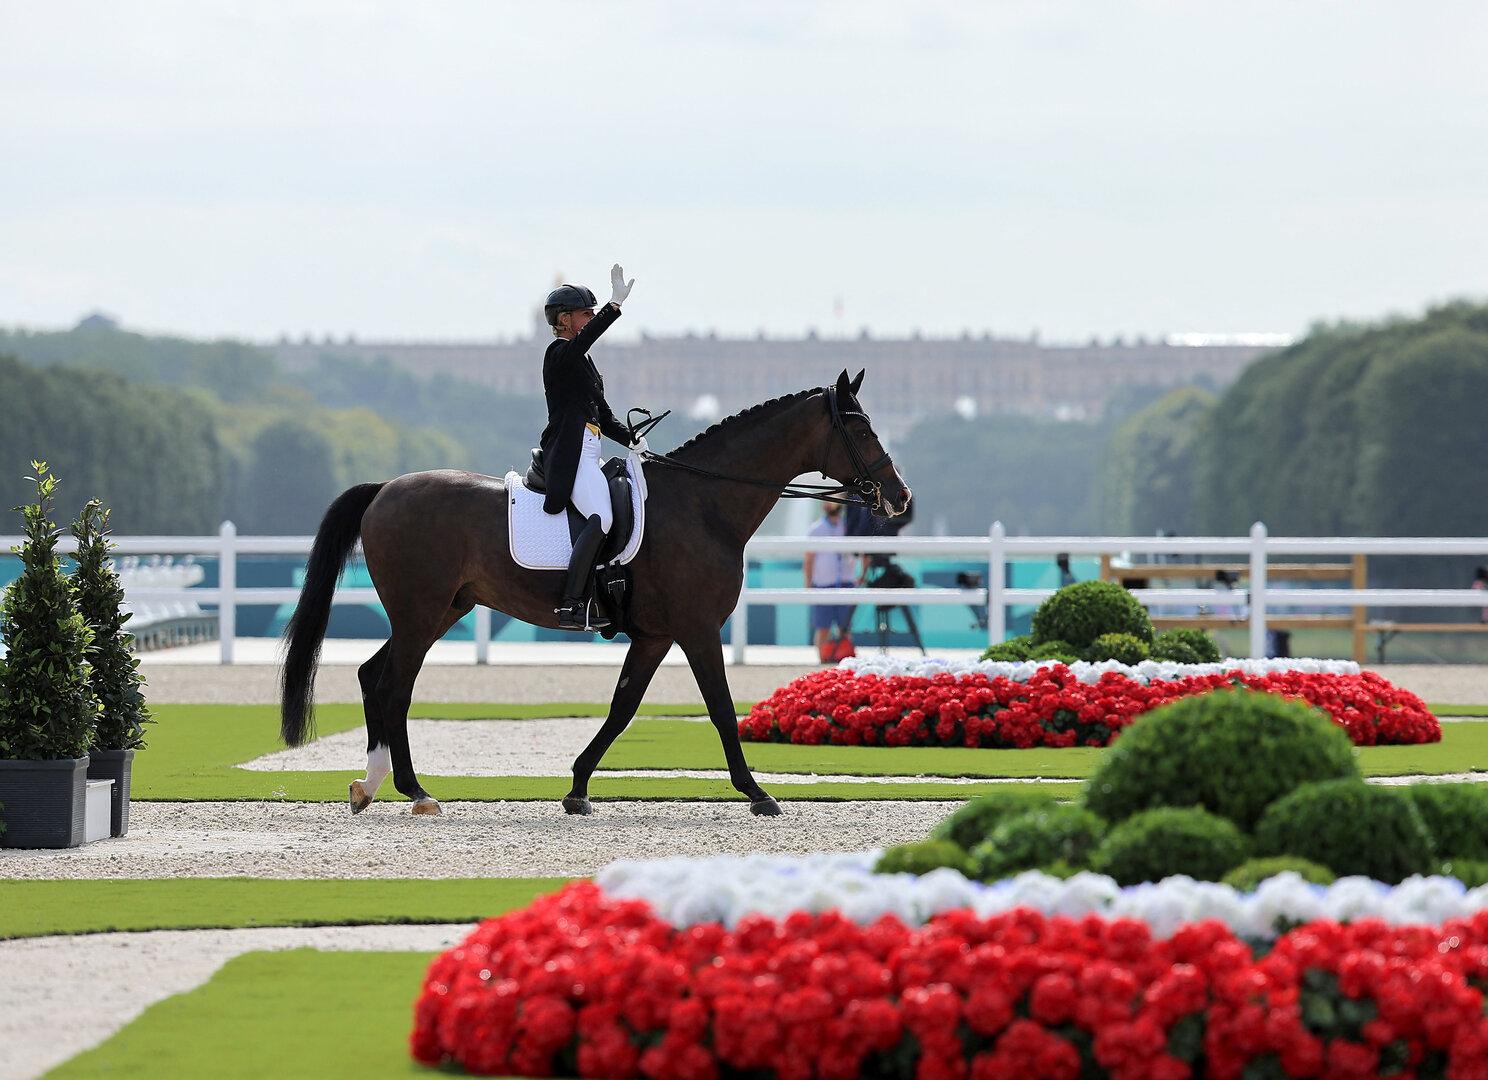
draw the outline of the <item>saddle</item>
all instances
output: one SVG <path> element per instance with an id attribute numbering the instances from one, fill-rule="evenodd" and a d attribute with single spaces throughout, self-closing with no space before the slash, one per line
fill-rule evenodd
<path id="1" fill-rule="evenodd" d="M 612 628 L 604 633 L 607 638 L 624 628 L 630 583 L 628 564 L 639 550 L 644 534 L 645 481 L 639 456 L 633 453 L 626 458 L 610 458 L 602 467 L 610 493 L 614 523 L 595 562 L 593 594 L 609 616 Z M 531 570 L 566 570 L 577 537 L 585 521 L 571 503 L 565 515 L 547 514 L 543 509 L 546 486 L 541 449 L 533 449 L 531 462 L 525 475 L 510 471 L 504 479 L 508 490 L 508 530 L 511 555 L 516 564 Z"/>

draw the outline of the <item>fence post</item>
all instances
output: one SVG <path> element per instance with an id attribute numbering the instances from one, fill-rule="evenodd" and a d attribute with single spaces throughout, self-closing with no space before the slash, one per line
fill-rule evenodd
<path id="1" fill-rule="evenodd" d="M 748 556 L 746 551 L 744 561 L 739 597 L 731 617 L 731 663 L 735 665 L 744 665 L 747 644 L 748 604 L 747 600 L 748 590 L 747 576 L 748 572 Z"/>
<path id="2" fill-rule="evenodd" d="M 989 546 L 987 572 L 987 621 L 989 646 L 1000 644 L 1006 636 L 1006 611 L 1003 598 L 1006 561 L 1005 545 L 1005 529 L 1001 521 L 995 521 L 989 531 Z"/>
<path id="3" fill-rule="evenodd" d="M 235 543 L 237 532 L 235 524 L 226 520 L 220 527 L 219 572 L 219 611 L 218 615 L 219 629 L 220 663 L 224 665 L 231 665 L 234 661 L 234 652 L 236 617 L 236 554 Z"/>
<path id="4" fill-rule="evenodd" d="M 483 605 L 475 606 L 474 623 L 475 662 L 479 665 L 489 664 L 489 655 L 492 623 L 491 616 L 491 609 Z"/>
<path id="5" fill-rule="evenodd" d="M 1256 521 L 1250 530 L 1251 546 L 1249 558 L 1249 576 L 1250 580 L 1249 601 L 1249 651 L 1251 658 L 1259 659 L 1267 657 L 1267 569 L 1266 540 L 1269 532 L 1263 522 Z"/>

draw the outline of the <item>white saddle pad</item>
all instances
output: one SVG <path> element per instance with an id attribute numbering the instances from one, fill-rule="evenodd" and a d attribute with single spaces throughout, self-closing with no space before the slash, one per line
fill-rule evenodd
<path id="1" fill-rule="evenodd" d="M 543 509 L 545 495 L 526 488 L 521 475 L 511 470 L 505 478 L 509 498 L 508 527 L 511 556 L 521 567 L 536 570 L 565 570 L 572 554 L 567 514 L 547 514 Z M 613 562 L 622 565 L 631 561 L 640 547 L 644 533 L 645 481 L 639 456 L 631 452 L 627 458 L 627 472 L 631 479 L 633 527 L 628 543 Z"/>

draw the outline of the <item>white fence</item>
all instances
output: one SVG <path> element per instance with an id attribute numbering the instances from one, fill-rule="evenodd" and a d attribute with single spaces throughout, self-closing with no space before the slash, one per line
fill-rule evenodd
<path id="1" fill-rule="evenodd" d="M 989 644 L 1005 639 L 1008 607 L 1036 605 L 1055 590 L 1005 587 L 1008 561 L 1025 556 L 1175 555 L 1184 556 L 1244 555 L 1248 561 L 1250 588 L 1227 593 L 1206 589 L 1134 589 L 1131 593 L 1151 609 L 1219 604 L 1248 607 L 1249 653 L 1256 658 L 1266 655 L 1267 613 L 1284 609 L 1330 607 L 1485 607 L 1485 592 L 1468 589 L 1270 589 L 1267 584 L 1267 560 L 1279 556 L 1418 555 L 1488 557 L 1488 538 L 1363 538 L 1271 537 L 1259 522 L 1247 537 L 1007 537 L 1001 523 L 994 523 L 986 537 L 809 538 L 805 537 L 754 538 L 746 547 L 746 560 L 798 556 L 808 551 L 835 551 L 955 560 L 986 560 L 985 587 L 975 589 L 931 587 L 897 590 L 858 588 L 832 590 L 831 602 L 880 606 L 987 605 Z M 221 663 L 233 663 L 237 605 L 295 603 L 299 594 L 296 588 L 239 588 L 236 583 L 236 557 L 251 554 L 309 555 L 312 537 L 240 536 L 230 521 L 214 537 L 142 536 L 113 538 L 119 555 L 200 555 L 218 559 L 219 583 L 215 588 L 135 588 L 126 593 L 131 603 L 191 602 L 216 606 Z M 749 606 L 821 603 L 824 594 L 808 588 L 744 588 L 733 616 L 731 646 L 734 663 L 746 661 Z M 491 632 L 490 609 L 475 609 L 475 662 L 488 661 Z M 374 588 L 338 588 L 334 603 L 369 604 L 377 602 Z M 20 543 L 21 537 L 0 537 L 0 552 Z M 74 541 L 63 537 L 57 550 L 71 552 Z"/>

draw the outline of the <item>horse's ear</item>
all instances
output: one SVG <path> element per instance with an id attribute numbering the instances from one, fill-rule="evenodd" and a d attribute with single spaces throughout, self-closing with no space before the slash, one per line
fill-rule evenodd
<path id="1" fill-rule="evenodd" d="M 867 369 L 860 369 L 859 374 L 850 382 L 850 389 L 853 395 L 856 396 L 862 384 Z"/>
<path id="2" fill-rule="evenodd" d="M 836 391 L 839 397 L 843 399 L 851 395 L 852 391 L 847 370 L 843 369 L 838 378 L 836 384 Z"/>

